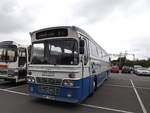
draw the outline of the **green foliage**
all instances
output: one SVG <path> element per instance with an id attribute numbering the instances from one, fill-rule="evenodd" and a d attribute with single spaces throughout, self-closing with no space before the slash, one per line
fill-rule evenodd
<path id="1" fill-rule="evenodd" d="M 118 65 L 121 69 L 123 65 L 124 67 L 124 65 L 133 67 L 133 65 L 140 65 L 144 67 L 150 67 L 150 58 L 149 58 L 146 60 L 137 60 L 133 61 L 129 60 L 124 57 L 120 58 L 119 58 L 116 60 L 111 61 L 112 65 Z"/>

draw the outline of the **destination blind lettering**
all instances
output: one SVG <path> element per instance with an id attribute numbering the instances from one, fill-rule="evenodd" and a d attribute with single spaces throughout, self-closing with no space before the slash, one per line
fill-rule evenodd
<path id="1" fill-rule="evenodd" d="M 41 39 L 53 37 L 63 37 L 68 36 L 68 30 L 66 29 L 53 29 L 51 30 L 42 31 L 37 33 L 36 34 L 36 39 Z"/>

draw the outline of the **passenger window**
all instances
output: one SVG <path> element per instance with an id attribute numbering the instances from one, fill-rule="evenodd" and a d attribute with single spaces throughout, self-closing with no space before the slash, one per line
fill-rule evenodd
<path id="1" fill-rule="evenodd" d="M 103 49 L 102 52 L 102 57 L 105 57 L 105 53 Z"/>
<path id="2" fill-rule="evenodd" d="M 98 57 L 98 53 L 96 45 L 91 42 L 90 43 L 90 52 L 92 56 L 97 57 Z"/>
<path id="3" fill-rule="evenodd" d="M 98 48 L 98 53 L 99 57 L 102 57 L 101 47 L 99 50 Z"/>

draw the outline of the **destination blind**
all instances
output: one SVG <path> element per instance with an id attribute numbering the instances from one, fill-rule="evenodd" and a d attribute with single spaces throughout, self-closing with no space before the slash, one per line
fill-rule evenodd
<path id="1" fill-rule="evenodd" d="M 43 31 L 36 33 L 36 39 L 41 39 L 53 37 L 63 37 L 68 36 L 68 30 L 63 28 L 59 29 L 55 29 Z"/>

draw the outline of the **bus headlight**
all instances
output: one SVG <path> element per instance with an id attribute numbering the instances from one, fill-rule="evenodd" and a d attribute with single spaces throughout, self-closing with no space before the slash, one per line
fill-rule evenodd
<path id="1" fill-rule="evenodd" d="M 74 81 L 72 80 L 64 80 L 63 82 L 63 86 L 68 87 L 73 87 L 74 85 Z"/>
<path id="2" fill-rule="evenodd" d="M 32 75 L 32 72 L 30 71 L 29 70 L 28 75 Z"/>
<path id="3" fill-rule="evenodd" d="M 70 78 L 75 78 L 77 76 L 73 73 L 71 73 L 67 76 Z"/>
<path id="4" fill-rule="evenodd" d="M 31 83 L 35 83 L 35 78 L 31 76 L 28 76 L 27 79 L 27 81 Z"/>

